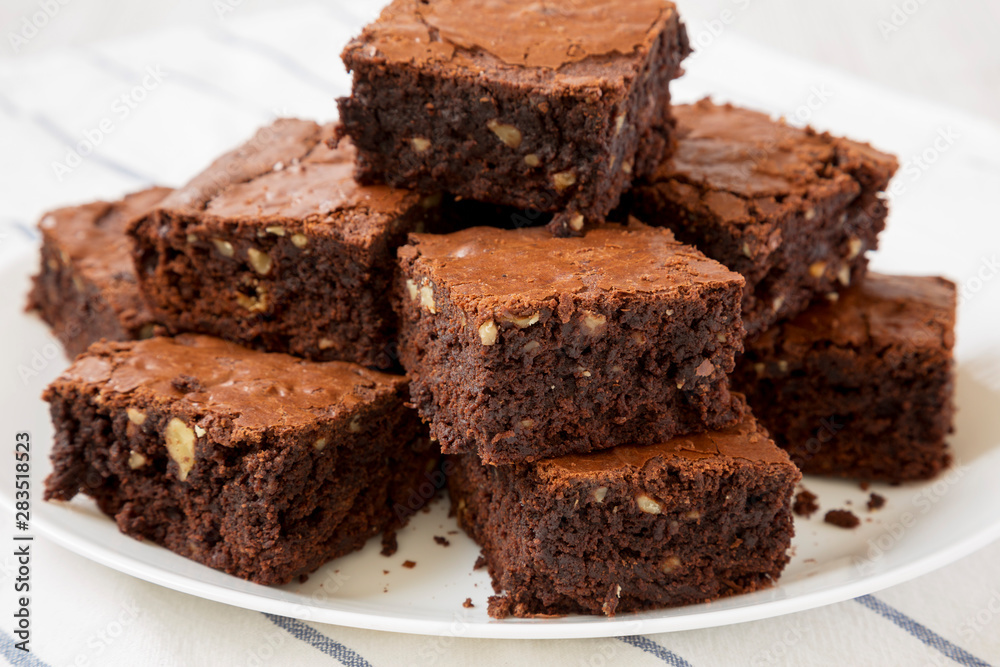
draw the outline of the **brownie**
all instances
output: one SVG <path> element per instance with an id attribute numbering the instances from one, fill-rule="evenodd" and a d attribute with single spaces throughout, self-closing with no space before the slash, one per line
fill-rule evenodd
<path id="1" fill-rule="evenodd" d="M 70 357 L 80 354 L 93 342 L 103 339 L 124 341 L 150 337 L 160 330 L 140 293 L 133 265 L 130 246 L 125 230 L 131 220 L 148 212 L 170 193 L 170 189 L 155 187 L 128 195 L 120 201 L 110 202 L 103 201 L 55 210 L 44 215 L 38 226 L 42 236 L 40 273 L 34 277 L 27 310 L 37 311 L 62 343 Z"/>
<path id="2" fill-rule="evenodd" d="M 650 174 L 672 149 L 674 121 L 670 113 L 669 82 L 681 74 L 680 64 L 690 51 L 685 30 L 672 1 L 644 0 L 613 4 L 598 0 L 582 0 L 540 3 L 529 0 L 395 0 L 345 48 L 342 58 L 353 75 L 352 95 L 338 100 L 343 129 L 358 147 L 357 179 L 428 191 L 447 190 L 460 196 L 535 211 L 561 211 L 552 224 L 559 234 L 580 233 L 586 219 L 599 220 L 610 211 L 635 176 Z"/>
<path id="3" fill-rule="evenodd" d="M 45 499 L 70 500 L 79 492 L 87 495 L 129 535 L 154 542 L 200 563 L 261 584 L 283 584 L 361 546 L 373 535 L 395 531 L 407 516 L 393 511 L 436 469 L 438 455 L 423 434 L 416 414 L 405 406 L 407 380 L 346 362 L 310 362 L 285 355 L 253 351 L 200 334 L 133 342 L 98 342 L 47 389 L 44 398 L 49 402 L 56 435 L 51 456 L 54 470 L 46 482 Z"/>
<path id="4" fill-rule="evenodd" d="M 942 278 L 889 276 L 872 273 L 832 302 L 821 301 L 799 316 L 769 330 L 748 345 L 733 377 L 734 386 L 745 392 L 753 410 L 804 473 L 894 482 L 931 479 L 951 462 L 945 439 L 952 430 L 953 356 L 956 292 L 954 284 Z"/>
<path id="5" fill-rule="evenodd" d="M 324 141 L 334 135 L 334 126 L 282 118 L 257 133 L 248 143 L 225 155 L 131 226 L 138 277 L 154 313 L 174 333 L 188 331 L 211 334 L 261 350 L 290 353 L 314 360 L 344 360 L 380 368 L 394 367 L 394 318 L 388 296 L 397 246 L 432 216 L 438 198 L 383 186 L 360 187 L 352 178 L 354 151 L 347 139 L 332 149 Z"/>
<path id="6" fill-rule="evenodd" d="M 612 615 L 616 613 L 697 603 L 763 588 L 775 581 L 789 560 L 787 552 L 794 530 L 789 500 L 801 475 L 788 458 L 769 438 L 748 412 L 741 422 L 717 431 L 675 438 L 664 443 L 641 447 L 626 445 L 608 450 L 507 466 L 483 466 L 473 454 L 447 458 L 452 506 L 460 524 L 481 547 L 499 596 L 490 599 L 489 613 L 496 617 L 579 613 Z"/>
<path id="7" fill-rule="evenodd" d="M 669 230 L 652 228 L 633 221 L 626 226 L 610 224 L 590 230 L 583 237 L 557 238 L 541 227 L 506 230 L 479 226 L 445 235 L 414 234 L 399 251 L 401 270 L 397 276 L 396 305 L 400 312 L 400 359 L 411 380 L 412 400 L 445 453 L 477 452 L 488 464 L 512 463 L 627 444 L 651 444 L 680 434 L 720 427 L 740 418 L 740 404 L 729 394 L 727 377 L 742 346 L 743 331 L 739 315 L 743 278 L 690 247 L 676 242 Z"/>
<path id="8" fill-rule="evenodd" d="M 648 224 L 669 226 L 681 241 L 692 244 L 747 279 L 742 314 L 749 338 L 759 333 L 772 324 L 801 312 L 815 296 L 837 291 L 862 278 L 867 266 L 866 251 L 876 248 L 888 211 L 881 195 L 898 165 L 896 159 L 867 145 L 773 120 L 766 115 L 729 105 L 717 105 L 706 99 L 692 105 L 676 106 L 678 145 L 675 155 L 660 166 L 655 175 L 638 184 L 631 196 L 630 212 Z"/>

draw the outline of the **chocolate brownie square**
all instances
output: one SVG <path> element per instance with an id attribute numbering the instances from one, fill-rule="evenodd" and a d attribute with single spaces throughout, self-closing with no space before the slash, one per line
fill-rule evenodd
<path id="1" fill-rule="evenodd" d="M 706 99 L 694 104 L 673 107 L 678 121 L 678 145 L 675 155 L 660 166 L 655 175 L 638 184 L 632 195 L 631 213 L 648 224 L 669 226 L 681 241 L 692 244 L 747 279 L 742 312 L 744 324 L 751 338 L 775 322 L 801 312 L 815 296 L 837 291 L 862 278 L 867 266 L 866 252 L 877 247 L 878 234 L 884 229 L 887 210 L 882 194 L 898 165 L 896 159 L 867 145 L 775 121 L 764 114 L 728 105 L 717 105 Z"/>
<path id="2" fill-rule="evenodd" d="M 804 473 L 896 482 L 934 478 L 952 460 L 944 439 L 952 431 L 953 355 L 956 296 L 955 285 L 944 278 L 888 276 L 871 273 L 832 302 L 820 302 L 790 321 L 775 326 L 748 345 L 733 377 L 734 385 L 746 393 L 753 410 Z"/>
<path id="3" fill-rule="evenodd" d="M 125 230 L 131 220 L 148 212 L 170 193 L 170 189 L 157 187 L 131 194 L 116 202 L 98 202 L 55 210 L 44 215 L 38 225 L 42 236 L 41 270 L 34 278 L 27 309 L 37 311 L 62 343 L 70 357 L 80 354 L 92 343 L 101 339 L 124 341 L 150 337 L 160 329 L 140 293 L 133 265 L 130 244 Z"/>
<path id="4" fill-rule="evenodd" d="M 151 541 L 198 562 L 257 583 L 278 585 L 315 569 L 328 560 L 359 548 L 371 537 L 386 531 L 390 537 L 406 517 L 393 511 L 436 469 L 438 455 L 423 434 L 416 414 L 405 406 L 407 380 L 344 362 L 311 362 L 285 355 L 252 351 L 212 337 L 186 335 L 123 343 L 97 343 L 46 390 L 57 438 L 51 455 L 54 471 L 46 482 L 45 499 L 70 500 L 79 492 L 91 496 L 127 535 Z"/>
<path id="5" fill-rule="evenodd" d="M 579 613 L 613 615 L 617 613 L 697 603 L 765 588 L 777 579 L 790 558 L 787 553 L 794 530 L 789 501 L 801 474 L 748 413 L 740 423 L 716 431 L 673 439 L 664 443 L 640 447 L 626 445 L 599 452 L 566 456 L 511 466 L 483 466 L 474 454 L 445 458 L 453 509 L 461 525 L 481 547 L 498 595 L 490 600 L 489 614 L 496 617 Z"/>
<path id="6" fill-rule="evenodd" d="M 580 233 L 586 219 L 603 219 L 635 176 L 649 174 L 672 149 L 673 119 L 670 113 L 669 82 L 681 74 L 680 63 L 691 51 L 674 3 L 663 0 L 636 0 L 626 3 L 583 0 L 542 3 L 526 0 L 396 0 L 343 51 L 344 63 L 353 74 L 352 96 L 338 100 L 343 128 L 359 149 L 357 176 L 362 182 L 379 182 L 426 191 L 446 190 L 463 197 L 538 211 L 565 211 L 552 222 L 559 233 Z"/>
<path id="7" fill-rule="evenodd" d="M 590 230 L 584 237 L 555 238 L 542 227 L 507 230 L 479 227 L 444 235 L 414 234 L 399 252 L 401 271 L 397 277 L 396 305 L 400 312 L 400 359 L 411 379 L 412 399 L 445 453 L 477 452 L 489 464 L 511 463 L 628 444 L 646 444 L 731 423 L 740 416 L 740 406 L 728 392 L 728 377 L 744 336 L 739 314 L 743 278 L 692 248 L 676 242 L 669 231 L 634 223 L 624 226 L 611 224 Z"/>
<path id="8" fill-rule="evenodd" d="M 360 187 L 352 178 L 354 151 L 347 140 L 331 149 L 324 141 L 333 136 L 334 128 L 303 120 L 281 119 L 259 131 L 248 143 L 225 155 L 131 226 L 138 278 L 154 313 L 173 333 L 188 331 L 211 334 L 261 350 L 290 353 L 314 360 L 345 360 L 380 368 L 394 367 L 394 318 L 388 296 L 397 246 L 432 216 L 438 198 L 383 186 Z"/>

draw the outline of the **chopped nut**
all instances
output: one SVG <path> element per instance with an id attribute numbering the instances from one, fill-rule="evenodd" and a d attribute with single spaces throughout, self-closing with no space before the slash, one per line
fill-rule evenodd
<path id="1" fill-rule="evenodd" d="M 407 279 L 405 285 L 406 283 L 407 290 L 410 296 L 411 300 L 417 300 L 419 295 L 419 291 L 417 286 L 415 282 L 411 279 Z"/>
<path id="2" fill-rule="evenodd" d="M 810 221 L 816 218 L 817 214 L 815 208 L 811 208 L 806 211 L 804 216 L 805 220 Z"/>
<path id="3" fill-rule="evenodd" d="M 72 278 L 72 281 L 77 291 L 81 292 L 85 291 L 85 286 L 82 280 L 79 276 L 74 275 Z"/>
<path id="4" fill-rule="evenodd" d="M 848 259 L 851 260 L 855 259 L 862 251 L 863 247 L 863 242 L 859 238 L 853 237 L 849 239 L 849 252 Z"/>
<path id="5" fill-rule="evenodd" d="M 710 360 L 706 359 L 696 368 L 696 374 L 700 377 L 704 377 L 712 375 L 715 371 L 715 367 Z"/>
<path id="6" fill-rule="evenodd" d="M 622 163 L 622 167 L 621 168 L 623 173 L 627 175 L 631 175 L 633 168 L 633 161 L 629 160 Z"/>
<path id="7" fill-rule="evenodd" d="M 198 236 L 192 233 L 188 233 L 186 237 L 187 243 L 192 244 L 198 242 L 199 240 Z"/>
<path id="8" fill-rule="evenodd" d="M 285 236 L 286 232 L 284 228 L 280 226 L 269 226 L 265 227 L 265 231 L 270 234 L 281 237 Z"/>
<path id="9" fill-rule="evenodd" d="M 608 491 L 608 487 L 602 486 L 594 490 L 593 494 L 594 500 L 598 503 L 603 503 Z"/>
<path id="10" fill-rule="evenodd" d="M 522 428 L 531 429 L 535 424 L 535 420 L 528 418 L 520 420 L 520 425 Z"/>
<path id="11" fill-rule="evenodd" d="M 317 343 L 319 350 L 326 350 L 332 348 L 334 345 L 334 340 L 327 338 L 320 338 Z"/>
<path id="12" fill-rule="evenodd" d="M 728 339 L 726 334 L 721 332 L 716 334 L 717 341 L 721 343 L 726 343 Z"/>
<path id="13" fill-rule="evenodd" d="M 327 442 L 326 438 L 319 438 L 313 443 L 313 447 L 318 451 L 320 451 L 325 448 Z"/>
<path id="14" fill-rule="evenodd" d="M 256 296 L 250 296 L 240 292 L 236 293 L 237 303 L 243 308 L 251 312 L 264 312 L 267 308 L 267 294 L 265 286 L 258 286 L 255 288 Z"/>
<path id="15" fill-rule="evenodd" d="M 478 329 L 481 341 L 483 345 L 493 345 L 496 343 L 498 336 L 498 327 L 492 319 L 486 321 L 480 325 Z"/>
<path id="16" fill-rule="evenodd" d="M 765 364 L 761 362 L 754 363 L 754 369 L 757 375 L 764 375 L 766 368 Z"/>
<path id="17" fill-rule="evenodd" d="M 642 512 L 657 515 L 662 512 L 662 507 L 658 501 L 645 494 L 641 494 L 635 498 L 637 505 Z"/>
<path id="18" fill-rule="evenodd" d="M 752 253 L 749 244 L 746 242 L 744 242 L 741 247 L 741 250 L 744 256 L 748 258 L 752 258 Z"/>
<path id="19" fill-rule="evenodd" d="M 583 377 L 591 377 L 591 375 L 590 371 L 585 368 L 581 366 L 577 366 L 576 368 L 576 372 L 580 374 Z"/>
<path id="20" fill-rule="evenodd" d="M 788 362 L 785 360 L 778 360 L 777 365 L 778 371 L 782 373 L 787 373 L 789 368 Z"/>
<path id="21" fill-rule="evenodd" d="M 229 242 L 218 238 L 213 238 L 212 241 L 219 253 L 228 258 L 232 258 L 235 253 L 233 245 Z"/>
<path id="22" fill-rule="evenodd" d="M 845 287 L 850 285 L 851 281 L 851 267 L 845 264 L 840 267 L 837 273 L 837 277 L 839 282 Z"/>
<path id="23" fill-rule="evenodd" d="M 532 167 L 537 167 L 542 163 L 538 155 L 533 153 L 531 153 L 524 156 L 524 161 L 527 166 Z"/>
<path id="24" fill-rule="evenodd" d="M 825 272 L 827 264 L 823 261 L 817 261 L 810 265 L 809 270 L 810 275 L 815 278 L 819 278 L 823 276 Z"/>
<path id="25" fill-rule="evenodd" d="M 298 248 L 301 249 L 306 247 L 308 243 L 308 237 L 300 233 L 296 233 L 291 236 L 292 243 Z"/>
<path id="26" fill-rule="evenodd" d="M 429 149 L 432 143 L 428 139 L 421 137 L 415 137 L 410 139 L 411 146 L 416 152 L 421 153 Z"/>
<path id="27" fill-rule="evenodd" d="M 692 520 L 697 520 L 702 517 L 702 513 L 697 510 L 690 510 L 684 514 L 684 518 Z"/>
<path id="28" fill-rule="evenodd" d="M 552 174 L 552 179 L 555 189 L 560 192 L 575 184 L 577 179 L 575 172 L 571 171 L 567 171 L 563 172 L 559 172 Z"/>
<path id="29" fill-rule="evenodd" d="M 424 285 L 419 288 L 420 300 L 421 305 L 432 314 L 436 314 L 437 312 L 434 296 L 433 289 L 430 285 Z"/>
<path id="30" fill-rule="evenodd" d="M 503 317 L 503 321 L 514 324 L 517 327 L 523 329 L 531 326 L 535 324 L 539 321 L 540 316 L 540 312 L 536 312 L 531 315 L 525 317 L 507 316 Z"/>
<path id="31" fill-rule="evenodd" d="M 512 125 L 500 123 L 495 119 L 490 119 L 487 123 L 487 127 L 505 144 L 509 147 L 515 149 L 519 147 L 522 142 L 522 135 L 518 128 Z"/>
<path id="32" fill-rule="evenodd" d="M 147 462 L 147 458 L 142 454 L 133 450 L 130 450 L 128 461 L 129 468 L 134 470 L 144 466 Z"/>
<path id="33" fill-rule="evenodd" d="M 197 437 L 204 437 L 206 434 L 206 430 L 202 427 L 199 425 L 195 425 L 194 427 L 194 431 Z"/>
<path id="34" fill-rule="evenodd" d="M 682 390 L 686 383 L 686 381 L 685 380 L 681 380 L 676 382 L 676 387 L 678 390 Z"/>
<path id="35" fill-rule="evenodd" d="M 146 414 L 134 408 L 127 408 L 126 413 L 129 420 L 130 421 L 138 426 L 140 426 L 144 424 L 147 418 Z"/>
<path id="36" fill-rule="evenodd" d="M 569 222 L 569 227 L 574 231 L 580 231 L 584 228 L 584 224 L 585 220 L 583 215 L 578 213 L 571 218 Z"/>
<path id="37" fill-rule="evenodd" d="M 670 573 L 677 569 L 681 564 L 680 559 L 676 556 L 669 556 L 663 563 L 661 566 L 661 570 L 665 573 Z"/>
<path id="38" fill-rule="evenodd" d="M 532 352 L 540 347 L 540 344 L 536 341 L 530 341 L 522 348 L 525 353 Z"/>
<path id="39" fill-rule="evenodd" d="M 644 333 L 636 331 L 637 332 L 632 332 L 631 337 L 637 344 L 642 345 L 646 344 L 647 339 Z"/>
<path id="40" fill-rule="evenodd" d="M 784 303 L 784 296 L 778 296 L 773 300 L 772 305 L 772 312 L 779 312 Z"/>
<path id="41" fill-rule="evenodd" d="M 625 114 L 618 114 L 615 119 L 615 135 L 617 136 L 621 131 L 624 125 L 625 119 Z"/>
<path id="42" fill-rule="evenodd" d="M 272 267 L 272 260 L 268 254 L 251 247 L 247 250 L 250 263 L 258 274 L 263 275 L 267 275 L 270 271 Z"/>
<path id="43" fill-rule="evenodd" d="M 440 205 L 443 197 L 441 192 L 437 192 L 426 196 L 421 200 L 420 205 L 425 209 L 430 209 L 435 208 Z"/>
<path id="44" fill-rule="evenodd" d="M 194 452 L 195 434 L 183 421 L 175 417 L 169 421 L 165 430 L 165 440 L 167 449 L 170 456 L 176 463 L 179 471 L 178 476 L 181 481 L 185 481 L 195 462 Z"/>
<path id="45" fill-rule="evenodd" d="M 589 311 L 585 311 L 583 321 L 584 326 L 590 334 L 596 334 L 600 328 L 606 324 L 606 316 L 602 314 Z"/>
<path id="46" fill-rule="evenodd" d="M 357 433 L 361 432 L 360 416 L 355 416 L 351 421 L 348 426 L 349 432 L 353 433 Z"/>
<path id="47" fill-rule="evenodd" d="M 840 297 L 839 293 L 835 291 L 831 291 L 826 294 L 825 297 L 829 302 L 834 303 L 838 301 Z"/>

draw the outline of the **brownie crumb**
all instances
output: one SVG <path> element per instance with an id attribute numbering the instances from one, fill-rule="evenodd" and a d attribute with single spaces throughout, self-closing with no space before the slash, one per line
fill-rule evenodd
<path id="1" fill-rule="evenodd" d="M 861 481 L 859 485 L 861 490 L 864 491 L 868 491 L 870 488 L 870 483 L 866 481 Z"/>
<path id="2" fill-rule="evenodd" d="M 307 582 L 309 578 L 308 574 L 303 573 L 299 575 L 298 579 L 299 583 L 303 584 Z"/>
<path id="3" fill-rule="evenodd" d="M 886 502 L 886 498 L 876 493 L 871 493 L 869 498 L 867 504 L 869 511 L 874 511 L 880 509 L 885 506 Z"/>
<path id="4" fill-rule="evenodd" d="M 446 547 L 450 545 L 450 541 L 446 538 L 442 536 L 434 536 L 433 539 L 438 544 Z"/>
<path id="5" fill-rule="evenodd" d="M 189 375 L 182 374 L 175 377 L 171 380 L 171 385 L 178 391 L 184 394 L 201 392 L 203 391 L 203 387 L 200 381 L 196 378 Z"/>
<path id="6" fill-rule="evenodd" d="M 471 598 L 466 598 L 466 600 L 464 601 L 462 606 L 465 608 L 474 608 L 475 605 L 472 602 Z"/>
<path id="7" fill-rule="evenodd" d="M 824 517 L 824 522 L 846 529 L 852 529 L 860 525 L 860 519 L 849 510 L 838 509 L 836 510 L 830 510 Z"/>
<path id="8" fill-rule="evenodd" d="M 386 575 L 387 575 L 391 572 L 388 570 L 383 570 L 383 574 Z"/>
<path id="9" fill-rule="evenodd" d="M 394 531 L 388 531 L 383 534 L 382 543 L 381 555 L 386 556 L 391 556 L 396 553 L 398 546 L 396 535 Z"/>
<path id="10" fill-rule="evenodd" d="M 402 566 L 409 569 L 413 569 L 416 565 L 416 562 L 409 560 L 407 560 L 402 563 Z"/>
<path id="11" fill-rule="evenodd" d="M 460 531 L 454 530 L 450 530 L 446 533 L 449 535 L 458 535 Z"/>
<path id="12" fill-rule="evenodd" d="M 793 506 L 793 511 L 796 515 L 808 518 L 813 514 L 819 510 L 819 505 L 817 502 L 817 496 L 804 488 L 795 495 Z"/>
<path id="13" fill-rule="evenodd" d="M 487 564 L 485 557 L 481 554 L 477 559 L 474 564 L 473 570 L 478 570 L 486 566 Z"/>

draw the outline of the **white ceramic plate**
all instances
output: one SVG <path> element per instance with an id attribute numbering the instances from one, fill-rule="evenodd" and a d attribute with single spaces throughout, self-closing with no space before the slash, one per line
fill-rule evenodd
<path id="1" fill-rule="evenodd" d="M 38 396 L 45 384 L 65 367 L 66 360 L 40 320 L 22 313 L 20 299 L 6 298 L 1 313 L 0 349 L 9 351 L 0 398 L 8 412 L 7 434 L 27 429 L 32 434 L 33 488 L 32 529 L 74 552 L 125 573 L 184 592 L 233 605 L 308 620 L 399 632 L 498 638 L 553 638 L 617 636 L 707 627 L 770 617 L 844 600 L 904 581 L 943 565 L 982 546 L 1000 535 L 1000 484 L 1000 447 L 994 446 L 1000 429 L 999 394 L 972 378 L 968 358 L 960 366 L 958 387 L 959 419 L 954 445 L 960 464 L 933 484 L 871 488 L 889 499 L 886 508 L 874 514 L 865 510 L 867 495 L 855 483 L 806 479 L 806 486 L 819 495 L 823 510 L 839 507 L 852 508 L 865 522 L 854 532 L 823 524 L 820 513 L 809 520 L 797 519 L 793 558 L 778 586 L 765 591 L 706 604 L 606 619 L 595 617 L 495 621 L 486 616 L 487 597 L 492 593 L 486 572 L 472 570 L 479 551 L 447 515 L 447 502 L 441 499 L 399 534 L 399 551 L 392 558 L 381 557 L 376 539 L 360 552 L 327 565 L 303 583 L 274 588 L 258 586 L 196 564 L 157 546 L 128 538 L 87 499 L 79 498 L 68 504 L 40 502 L 41 483 L 50 470 L 47 457 L 53 436 L 45 405 Z M 13 295 L 25 294 L 35 258 L 26 256 L 0 268 L 0 281 Z M 13 479 L 14 456 L 0 457 L 0 479 Z M 0 504 L 12 509 L 11 484 L 1 484 Z M 962 330 L 966 339 L 982 336 L 988 349 L 991 331 Z M 435 534 L 451 541 L 447 548 L 433 541 Z M 475 606 L 467 610 L 461 603 L 470 597 Z M 407 560 L 417 563 L 412 569 L 401 566 Z M 978 358 L 977 368 L 991 360 Z"/>

